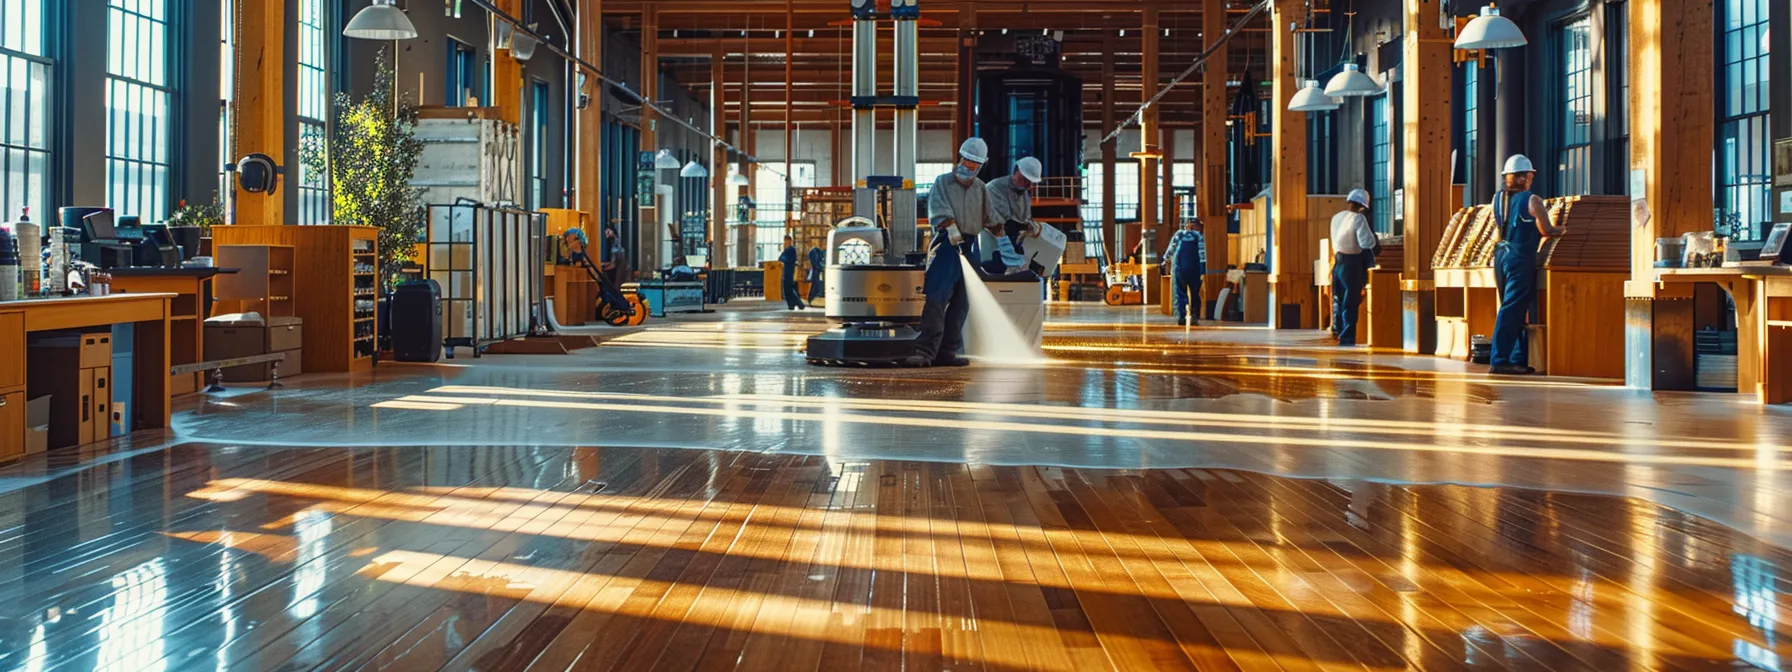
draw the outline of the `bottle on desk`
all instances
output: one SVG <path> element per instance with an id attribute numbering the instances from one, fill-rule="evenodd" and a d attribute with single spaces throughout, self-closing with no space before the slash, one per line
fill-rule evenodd
<path id="1" fill-rule="evenodd" d="M 19 299 L 20 269 L 20 262 L 17 243 L 11 231 L 7 229 L 0 229 L 0 301 L 13 301 Z"/>

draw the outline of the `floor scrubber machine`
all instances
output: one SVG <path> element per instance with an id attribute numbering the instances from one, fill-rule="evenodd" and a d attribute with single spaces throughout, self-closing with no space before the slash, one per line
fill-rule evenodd
<path id="1" fill-rule="evenodd" d="M 918 230 L 917 200 L 914 187 L 918 138 L 918 0 L 853 0 L 851 7 L 853 18 L 852 145 L 855 182 L 853 217 L 841 221 L 829 232 L 825 278 L 826 316 L 839 324 L 807 340 L 808 362 L 823 365 L 892 365 L 913 354 L 916 331 L 925 301 L 923 294 L 922 238 Z M 884 17 L 894 22 L 893 95 L 880 95 L 878 88 L 878 20 Z M 894 175 L 876 175 L 878 139 L 888 138 L 886 163 L 894 168 Z M 888 134 L 878 129 L 877 111 L 890 110 L 894 121 Z"/>

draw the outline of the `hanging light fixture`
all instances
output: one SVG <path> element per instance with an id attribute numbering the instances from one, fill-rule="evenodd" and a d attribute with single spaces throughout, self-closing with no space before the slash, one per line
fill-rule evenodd
<path id="1" fill-rule="evenodd" d="M 414 25 L 405 13 L 394 4 L 395 0 L 372 0 L 371 4 L 361 10 L 348 22 L 343 31 L 343 35 L 351 38 L 373 40 L 406 40 L 418 37 L 418 33 Z"/>
<path id="2" fill-rule="evenodd" d="M 747 186 L 751 183 L 743 172 L 736 172 L 728 178 L 728 184 L 734 186 Z"/>
<path id="3" fill-rule="evenodd" d="M 1381 92 L 1381 86 L 1369 75 L 1362 72 L 1356 63 L 1345 63 L 1341 72 L 1331 78 L 1324 90 L 1325 95 L 1336 97 L 1363 97 L 1377 94 Z"/>
<path id="4" fill-rule="evenodd" d="M 707 169 L 702 165 L 693 159 L 684 165 L 680 171 L 680 177 L 687 178 L 701 178 L 709 176 Z"/>
<path id="5" fill-rule="evenodd" d="M 1479 50 L 1509 48 L 1524 46 L 1529 43 L 1521 29 L 1511 20 L 1502 16 L 1494 5 L 1490 4 L 1482 9 L 1480 15 L 1471 20 L 1457 36 L 1454 42 L 1454 48 L 1461 50 Z"/>
<path id="6" fill-rule="evenodd" d="M 1293 112 L 1320 112 L 1338 109 L 1342 102 L 1329 96 L 1320 89 L 1316 80 L 1309 79 L 1304 82 L 1304 86 L 1292 96 L 1286 109 Z M 1311 32 L 1307 32 L 1307 44 L 1310 56 L 1306 60 L 1308 69 L 1312 68 L 1311 64 L 1314 39 Z M 1297 41 L 1303 31 L 1296 31 L 1293 35 Z M 1311 17 L 1308 16 L 1308 27 L 1311 28 Z"/>
<path id="7" fill-rule="evenodd" d="M 655 168 L 660 170 L 675 169 L 680 169 L 683 164 L 678 161 L 667 149 L 661 149 L 657 154 L 655 160 Z"/>

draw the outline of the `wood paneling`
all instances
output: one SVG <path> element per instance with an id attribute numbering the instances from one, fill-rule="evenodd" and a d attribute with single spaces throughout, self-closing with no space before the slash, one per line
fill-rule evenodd
<path id="1" fill-rule="evenodd" d="M 25 344 L 25 323 L 24 314 L 20 312 L 0 313 L 0 391 L 25 385 L 26 375 L 24 352 Z"/>

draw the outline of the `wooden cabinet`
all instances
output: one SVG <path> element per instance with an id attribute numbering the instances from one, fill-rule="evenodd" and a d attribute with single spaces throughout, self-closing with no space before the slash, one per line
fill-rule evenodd
<path id="1" fill-rule="evenodd" d="M 26 381 L 25 332 L 23 312 L 0 313 L 0 391 L 24 385 Z"/>
<path id="2" fill-rule="evenodd" d="M 220 276 L 216 282 L 215 293 L 221 309 L 230 312 L 258 312 L 265 317 L 294 317 L 294 247 L 286 245 L 218 245 L 215 254 L 216 264 L 221 267 L 239 269 L 236 274 Z"/>
<path id="3" fill-rule="evenodd" d="M 24 391 L 21 389 L 13 392 L 0 394 L 0 462 L 10 461 L 24 455 L 25 437 L 26 399 Z"/>
<path id="4" fill-rule="evenodd" d="M 304 366 L 308 372 L 347 372 L 371 369 L 377 341 L 376 304 L 379 290 L 377 228 L 352 226 L 217 226 L 213 230 L 214 244 L 220 247 L 234 245 L 285 246 L 293 248 L 292 297 L 293 315 L 303 319 Z"/>

